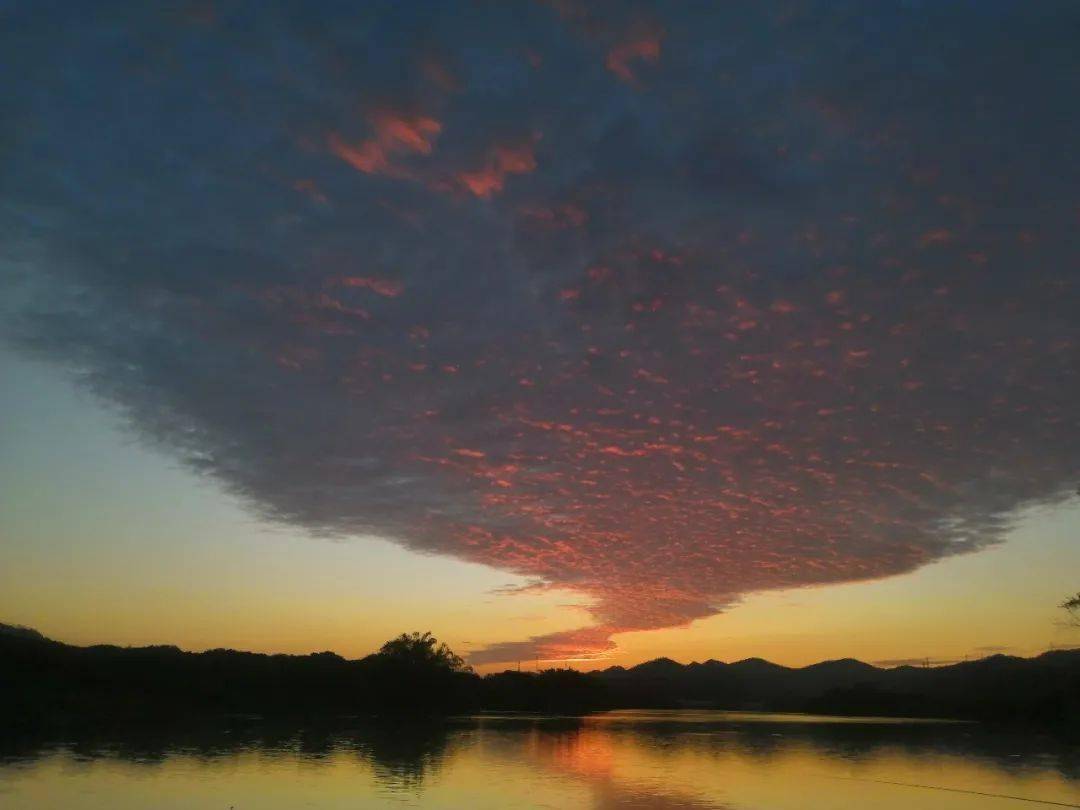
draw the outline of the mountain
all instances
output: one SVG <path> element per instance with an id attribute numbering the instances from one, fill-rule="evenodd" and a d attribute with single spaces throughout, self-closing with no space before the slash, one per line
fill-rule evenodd
<path id="1" fill-rule="evenodd" d="M 82 648 L 55 642 L 30 629 L 0 624 L 0 717 L 29 720 L 85 714 L 151 716 L 167 713 L 302 713 L 310 715 L 402 713 L 492 710 L 573 713 L 615 708 L 704 708 L 971 719 L 1067 725 L 1080 722 L 1080 650 L 1053 651 L 1030 659 L 1001 655 L 946 666 L 881 668 L 853 659 L 827 661 L 800 668 L 784 667 L 757 657 L 729 663 L 714 660 L 682 664 L 668 658 L 588 673 L 554 669 L 538 673 L 506 672 L 481 677 L 469 672 L 436 671 L 392 665 L 378 654 L 352 661 L 328 652 L 306 655 L 270 655 L 224 650 L 190 653 L 171 646 L 130 648 L 102 645 Z"/>
<path id="2" fill-rule="evenodd" d="M 1065 722 L 1066 718 L 1080 719 L 1080 649 L 1048 652 L 1031 659 L 1000 655 L 946 666 L 881 668 L 853 659 L 827 661 L 800 668 L 784 667 L 756 657 L 727 664 L 716 661 L 681 665 L 664 658 L 627 669 L 613 668 L 594 673 L 611 687 L 614 704 L 665 707 L 707 706 L 724 709 L 757 709 L 869 715 L 962 718 L 986 718 L 1021 721 Z"/>
<path id="3" fill-rule="evenodd" d="M 48 640 L 42 634 L 35 630 L 23 626 L 0 623 L 0 637 L 16 638 L 26 640 L 39 641 L 43 642 Z"/>

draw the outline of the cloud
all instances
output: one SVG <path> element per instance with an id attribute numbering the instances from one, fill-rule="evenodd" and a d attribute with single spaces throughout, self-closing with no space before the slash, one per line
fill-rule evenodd
<path id="1" fill-rule="evenodd" d="M 473 171 L 461 172 L 458 176 L 459 181 L 471 193 L 480 198 L 487 198 L 503 190 L 504 184 L 508 175 L 529 173 L 535 170 L 537 166 L 531 142 L 515 145 L 497 145 L 491 148 L 481 167 Z"/>
<path id="2" fill-rule="evenodd" d="M 390 3 L 318 12 L 236 6 L 194 26 L 147 8 L 9 14 L 0 65 L 13 82 L 0 107 L 11 127 L 0 182 L 0 321 L 8 342 L 62 364 L 125 413 L 132 427 L 273 519 L 336 537 L 375 533 L 412 549 L 486 564 L 586 598 L 592 625 L 476 650 L 474 662 L 606 656 L 621 633 L 679 626 L 722 611 L 748 592 L 888 577 L 1000 542 L 1017 507 L 1063 497 L 1077 486 L 1078 424 L 1077 120 L 1063 113 L 1078 94 L 1073 6 L 988 3 L 975 15 L 963 7 L 727 4 L 687 9 L 502 3 L 469 15 Z M 627 89 L 608 52 L 647 16 L 664 35 L 662 59 L 635 45 L 615 60 L 631 71 L 648 61 L 649 84 Z M 453 82 L 439 80 L 430 53 L 452 67 Z"/>
<path id="3" fill-rule="evenodd" d="M 644 29 L 640 29 L 632 32 L 610 48 L 606 56 L 606 67 L 623 81 L 632 82 L 636 79 L 634 64 L 640 62 L 657 62 L 661 54 L 662 31 Z"/>
<path id="4" fill-rule="evenodd" d="M 343 276 L 331 280 L 331 284 L 334 284 L 349 288 L 366 288 L 379 295 L 392 298 L 398 297 L 404 290 L 404 286 L 401 282 L 390 279 L 384 279 L 359 276 Z"/>
<path id="5" fill-rule="evenodd" d="M 357 170 L 369 174 L 385 174 L 391 176 L 407 176 L 407 170 L 396 163 L 395 156 L 412 154 L 431 155 L 434 140 L 441 131 L 442 125 L 436 120 L 427 116 L 406 114 L 388 110 L 381 110 L 372 114 L 370 123 L 374 136 L 356 144 L 347 143 L 337 132 L 331 132 L 328 137 L 328 144 L 331 152 Z"/>

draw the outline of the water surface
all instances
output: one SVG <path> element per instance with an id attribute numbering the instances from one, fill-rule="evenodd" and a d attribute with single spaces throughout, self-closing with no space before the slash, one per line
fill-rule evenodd
<path id="1" fill-rule="evenodd" d="M 516 716 L 462 718 L 439 724 L 379 726 L 359 721 L 316 727 L 241 718 L 197 727 L 113 730 L 6 739 L 0 749 L 0 807 L 9 810 L 175 808 L 254 810 L 401 807 L 438 808 L 715 808 L 776 810 L 930 808 L 993 808 L 1080 807 L 1080 751 L 1050 736 L 985 729 L 975 725 L 704 711 L 626 711 L 571 718 Z"/>

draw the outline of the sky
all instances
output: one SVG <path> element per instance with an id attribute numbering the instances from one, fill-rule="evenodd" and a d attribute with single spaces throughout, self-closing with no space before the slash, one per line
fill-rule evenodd
<path id="1" fill-rule="evenodd" d="M 1038 650 L 1075 643 L 1054 607 L 1080 586 L 1080 303 L 1079 10 L 1073 2 L 834 2 L 632 3 L 516 2 L 394 3 L 0 3 L 0 121 L 0 620 L 30 625 L 61 640 L 363 655 L 402 630 L 431 629 L 483 669 L 551 661 L 590 667 L 668 656 L 681 660 L 759 656 L 791 665 L 850 655 L 886 664 Z"/>

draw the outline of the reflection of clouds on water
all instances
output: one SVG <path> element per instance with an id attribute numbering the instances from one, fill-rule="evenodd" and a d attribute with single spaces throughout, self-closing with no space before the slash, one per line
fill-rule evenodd
<path id="1" fill-rule="evenodd" d="M 182 791 L 182 795 L 227 796 L 238 810 L 340 806 L 339 796 L 358 808 L 379 807 L 392 800 L 417 806 L 462 807 L 548 806 L 577 810 L 614 810 L 618 808 L 716 810 L 727 807 L 806 808 L 908 808 L 918 801 L 942 808 L 982 808 L 974 792 L 1067 802 L 1080 790 L 1080 751 L 1063 741 L 975 726 L 828 723 L 734 722 L 716 713 L 654 713 L 651 719 L 491 717 L 434 724 L 306 727 L 252 720 L 198 728 L 126 728 L 0 739 L 0 778 L 15 809 L 81 806 L 75 801 L 19 805 L 28 783 L 70 799 L 89 787 L 119 810 L 142 809 L 139 791 Z"/>
<path id="2" fill-rule="evenodd" d="M 747 716 L 747 720 L 709 719 L 710 712 L 654 712 L 649 719 L 623 717 L 619 712 L 585 718 L 580 728 L 568 728 L 530 737 L 527 751 L 545 765 L 586 781 L 595 792 L 597 807 L 690 808 L 722 807 L 732 798 L 723 779 L 709 778 L 722 773 L 766 774 L 774 769 L 804 771 L 806 776 L 858 784 L 862 782 L 955 793 L 958 803 L 998 794 L 987 788 L 996 784 L 1002 790 L 1045 792 L 1072 783 L 1080 790 L 1080 753 L 1075 746 L 1042 735 L 1018 733 L 966 724 L 890 721 L 863 722 L 857 718 L 821 718 L 819 722 L 807 722 L 805 716 L 792 716 L 788 722 L 775 715 Z M 939 784 L 926 784 L 926 772 L 937 774 Z M 687 771 L 701 778 L 686 778 Z M 956 807 L 977 807 L 963 802 Z"/>
<path id="3" fill-rule="evenodd" d="M 612 735 L 600 729 L 584 726 L 578 729 L 530 738 L 530 753 L 543 765 L 586 781 L 593 792 L 596 810 L 606 810 L 610 808 L 638 808 L 653 810 L 684 808 L 691 810 L 718 810 L 725 806 L 687 792 L 627 775 L 620 761 L 620 754 L 625 753 L 616 748 Z"/>

